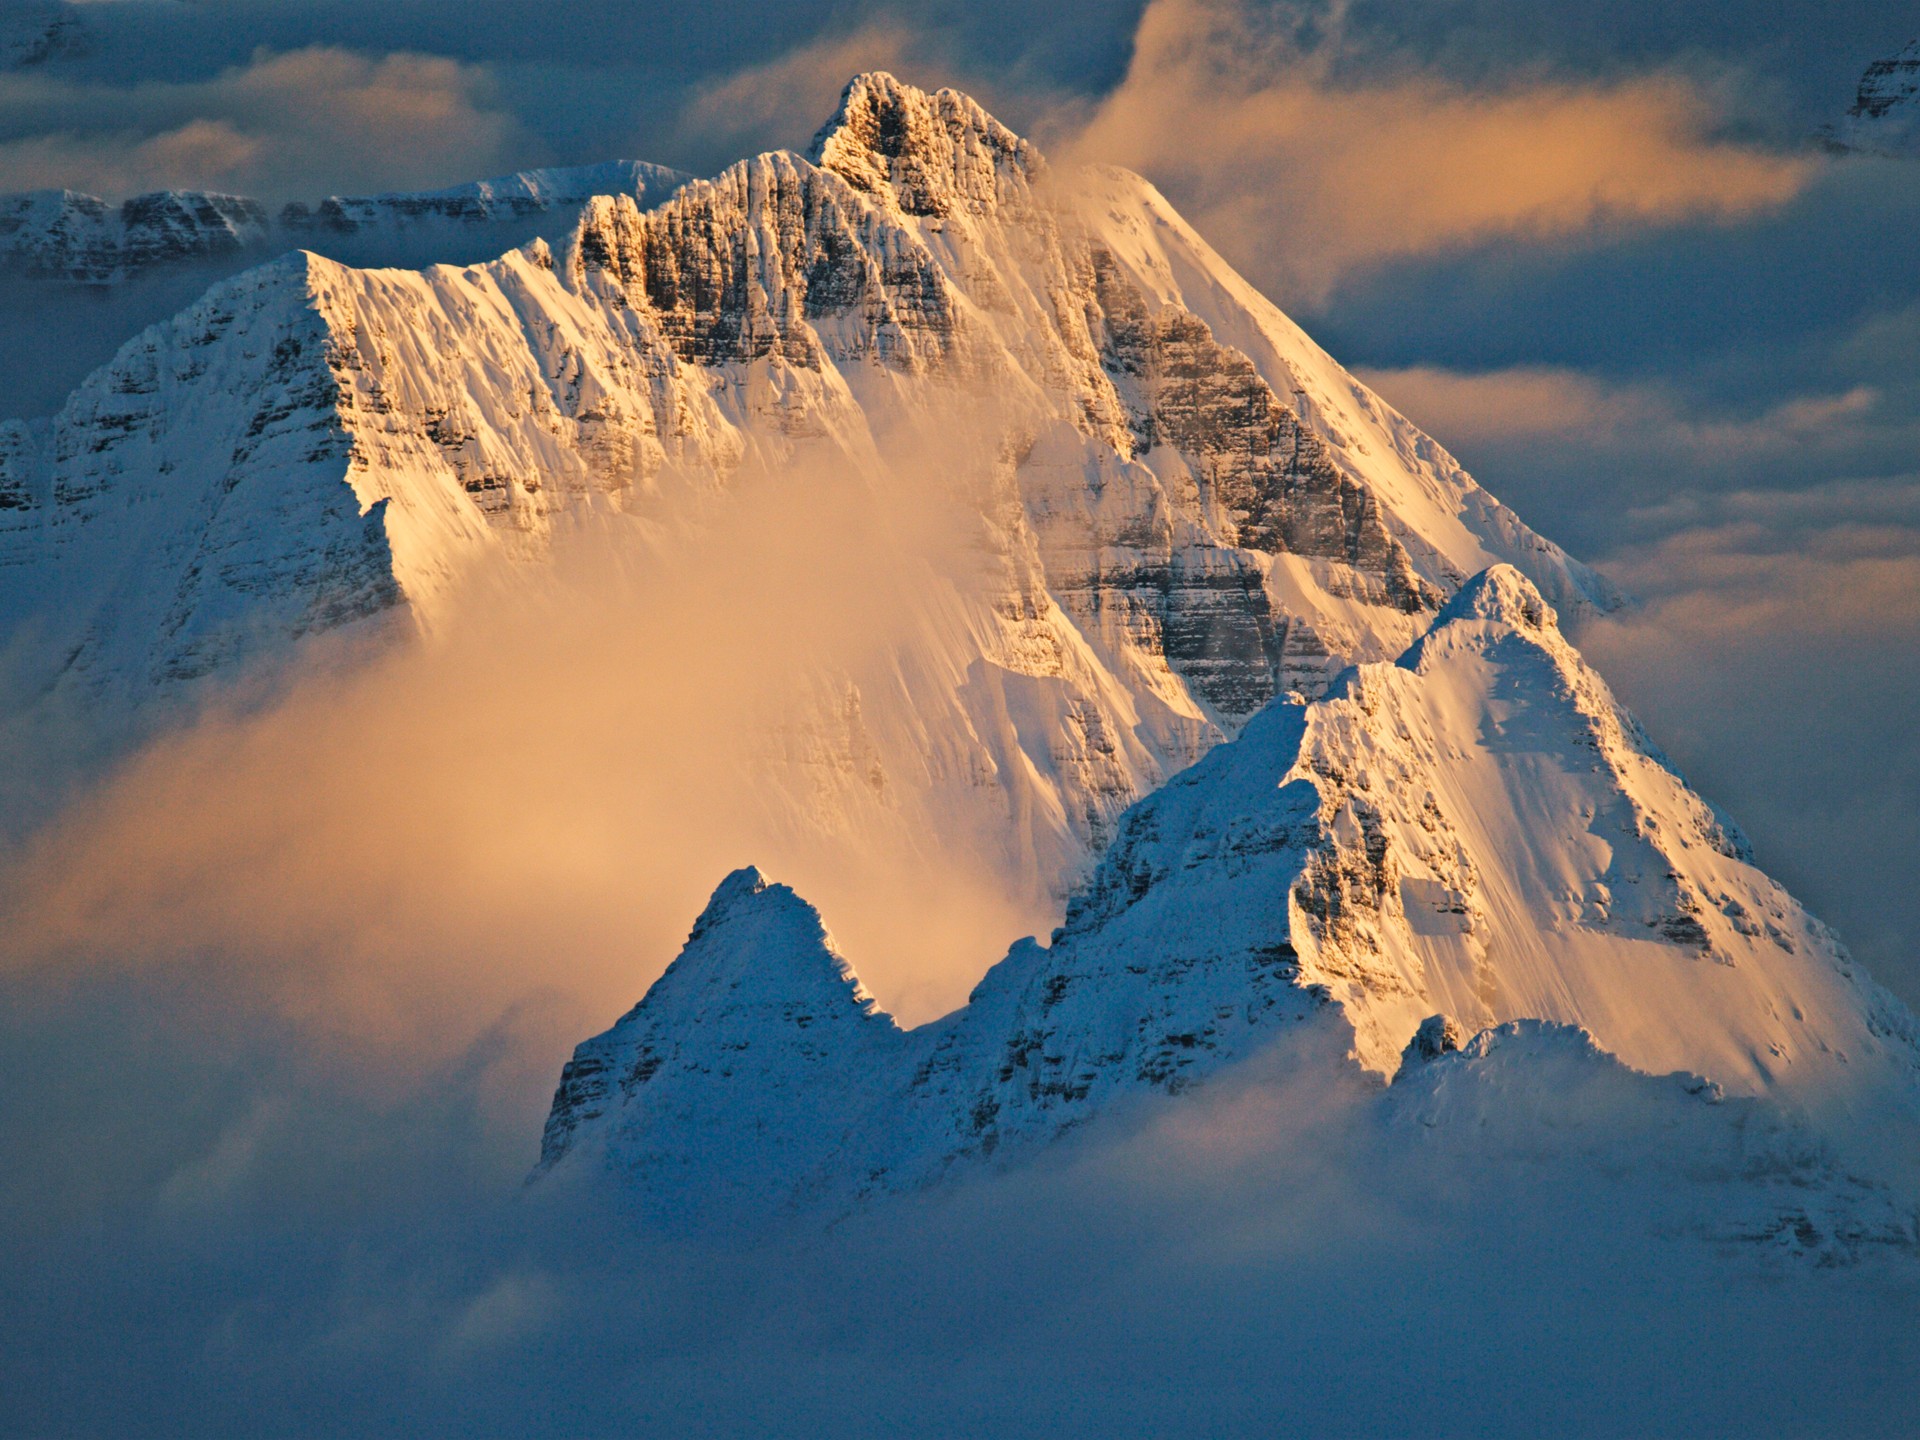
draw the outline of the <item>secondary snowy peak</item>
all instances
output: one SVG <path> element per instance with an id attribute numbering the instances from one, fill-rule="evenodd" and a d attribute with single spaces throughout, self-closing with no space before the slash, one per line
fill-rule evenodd
<path id="1" fill-rule="evenodd" d="M 904 1035 L 889 1080 L 875 1082 L 870 1052 L 843 1056 L 841 1084 L 858 1085 L 864 1117 L 804 1178 L 769 1181 L 763 1205 L 918 1188 L 970 1162 L 1043 1143 L 1136 1095 L 1179 1092 L 1277 1044 L 1327 1044 L 1385 1080 L 1464 1048 L 1484 1060 L 1466 1034 L 1523 1020 L 1576 1027 L 1623 1065 L 1653 1076 L 1682 1071 L 1728 1095 L 1764 1097 L 1812 1117 L 1846 1154 L 1873 1154 L 1877 1124 L 1909 1121 L 1920 1062 L 1912 1016 L 1853 967 L 1830 933 L 1746 859 L 1710 810 L 1675 776 L 1558 632 L 1552 610 L 1519 572 L 1501 566 L 1473 580 L 1399 662 L 1360 665 L 1319 702 L 1270 705 L 1237 736 L 1131 808 L 1049 946 L 1023 940 L 981 981 L 964 1010 Z M 684 1098 L 692 1114 L 721 1115 L 736 1101 L 712 1054 Z M 602 1123 L 608 1163 L 646 1141 L 642 1111 Z M 647 1164 L 623 1172 L 651 1198 Z M 596 1062 L 619 1028 L 581 1050 Z"/>
<path id="2" fill-rule="evenodd" d="M 604 1161 L 647 1185 L 663 1205 L 683 1205 L 707 1216 L 747 1196 L 799 1192 L 824 1162 L 841 1151 L 898 1061 L 905 1038 L 868 996 L 825 932 L 816 911 L 784 886 L 770 884 L 751 866 L 725 879 L 695 925 L 681 954 L 638 1006 L 600 1038 L 580 1047 L 566 1068 L 542 1141 L 543 1170 L 574 1149 L 595 1150 Z M 731 1093 L 731 1103 L 716 1113 L 709 1104 L 717 1086 Z"/>
<path id="3" fill-rule="evenodd" d="M 1387 1072 L 1414 1024 L 1438 1011 L 1478 1026 L 1524 1016 L 1584 1025 L 1611 1051 L 1645 1071 L 1694 1070 L 1739 1093 L 1790 1090 L 1811 1098 L 1835 1088 L 1836 1065 L 1910 1067 L 1911 1019 L 1875 985 L 1858 978 L 1830 933 L 1752 864 L 1739 837 L 1675 775 L 1603 683 L 1559 634 L 1551 611 L 1517 572 L 1496 571 L 1471 584 L 1397 665 L 1361 665 L 1310 711 L 1294 772 L 1318 791 L 1322 837 L 1296 890 L 1303 972 L 1328 984 L 1355 1022 L 1358 1054 Z"/>
<path id="4" fill-rule="evenodd" d="M 1435 621 L 1435 629 L 1460 621 L 1484 621 L 1528 632 L 1558 631 L 1558 616 L 1545 602 L 1537 588 L 1513 566 L 1500 565 L 1492 567 L 1469 580 L 1441 609 Z"/>
<path id="5" fill-rule="evenodd" d="M 1855 102 L 1838 123 L 1822 131 L 1822 138 L 1835 150 L 1894 156 L 1920 156 L 1920 39 L 1915 39 L 1893 56 L 1872 62 L 1862 75 Z"/>

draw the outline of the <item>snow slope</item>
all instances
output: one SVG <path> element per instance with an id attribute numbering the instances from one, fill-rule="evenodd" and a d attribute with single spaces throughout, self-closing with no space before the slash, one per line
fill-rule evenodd
<path id="1" fill-rule="evenodd" d="M 644 546 L 756 502 L 751 476 L 845 474 L 879 494 L 901 492 L 942 448 L 981 458 L 966 482 L 966 565 L 934 580 L 896 648 L 860 675 L 826 676 L 796 722 L 799 752 L 831 754 L 836 775 L 774 776 L 808 824 L 947 826 L 964 810 L 1016 874 L 1059 888 L 1104 841 L 1117 814 L 1281 693 L 1319 694 L 1346 664 L 1398 655 L 1466 575 L 1508 559 L 1565 606 L 1613 604 L 1606 584 L 1525 526 L 1241 280 L 1140 178 L 1112 170 L 1055 177 L 1037 151 L 962 95 L 859 76 L 807 155 L 763 154 L 653 203 L 626 193 L 591 198 L 563 246 L 537 241 L 484 265 L 361 271 L 305 253 L 247 272 L 131 342 L 46 424 L 0 427 L 0 626 L 37 629 L 49 685 L 132 699 L 278 655 L 300 635 L 354 621 L 429 631 L 465 574 L 540 559 L 557 527 L 595 526 Z M 456 209 L 549 192 L 529 179 L 450 199 Z"/>
<path id="2" fill-rule="evenodd" d="M 1820 1165 L 1819 1190 L 1849 1171 L 1908 1183 L 1920 1057 L 1913 1016 L 1855 968 L 1829 932 L 1748 860 L 1738 840 L 1677 777 L 1559 633 L 1553 611 L 1517 570 L 1498 565 L 1467 584 L 1398 661 L 1360 665 L 1315 703 L 1274 702 L 1238 735 L 1132 809 L 1049 945 L 1019 941 L 954 1015 L 899 1036 L 878 1017 L 804 905 L 750 871 L 727 880 L 673 970 L 613 1029 L 581 1046 L 563 1076 L 543 1144 L 543 1169 L 611 1167 L 661 1217 L 701 1214 L 715 1190 L 752 1187 L 763 1211 L 849 1204 L 865 1196 L 917 1188 L 994 1155 L 1029 1150 L 1141 1095 L 1179 1092 L 1277 1046 L 1336 1031 L 1350 1060 L 1384 1080 L 1459 1050 L 1471 1072 L 1513 1066 L 1521 1084 L 1558 1085 L 1514 1055 L 1544 1046 L 1584 1070 L 1684 1076 L 1682 1111 L 1736 1097 L 1762 1103 Z M 765 1168 L 754 1146 L 712 1140 L 751 1110 L 755 1132 L 781 1138 L 780 1162 Z M 792 917 L 789 944 L 761 943 L 775 917 Z M 766 1001 L 805 989 L 811 1003 L 782 1011 Z M 810 1082 L 783 1083 L 803 1057 Z M 1547 1041 L 1558 1025 L 1579 1041 Z"/>

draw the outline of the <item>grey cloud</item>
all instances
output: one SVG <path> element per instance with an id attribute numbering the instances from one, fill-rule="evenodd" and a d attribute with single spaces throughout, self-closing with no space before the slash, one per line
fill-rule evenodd
<path id="1" fill-rule="evenodd" d="M 314 47 L 285 53 L 258 52 L 244 64 L 196 82 L 147 81 L 124 87 L 35 73 L 0 76 L 0 189 L 75 188 L 117 197 L 153 188 L 195 188 L 254 194 L 272 200 L 321 192 L 420 188 L 538 157 L 539 149 L 494 101 L 486 74 L 439 57 L 400 53 L 371 58 L 334 48 Z"/>

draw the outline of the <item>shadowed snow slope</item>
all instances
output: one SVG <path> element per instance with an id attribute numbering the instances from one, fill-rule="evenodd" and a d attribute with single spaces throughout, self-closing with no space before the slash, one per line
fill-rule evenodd
<path id="1" fill-rule="evenodd" d="M 542 1166 L 610 1164 L 662 1214 L 692 1213 L 701 1194 L 752 1185 L 774 1210 L 921 1186 L 972 1160 L 1045 1141 L 1133 1095 L 1178 1092 L 1290 1037 L 1339 1031 L 1351 1062 L 1383 1079 L 1441 1061 L 1485 1072 L 1498 1046 L 1486 1034 L 1461 1049 L 1461 1026 L 1538 1037 L 1544 1021 L 1578 1030 L 1578 1066 L 1685 1075 L 1675 1106 L 1760 1103 L 1811 1157 L 1828 1145 L 1850 1165 L 1902 1182 L 1919 1057 L 1912 1016 L 1852 966 L 1830 933 L 1746 859 L 1742 845 L 1668 767 L 1558 631 L 1554 612 L 1520 572 L 1501 565 L 1467 583 L 1398 662 L 1360 665 L 1312 704 L 1273 703 L 1228 742 L 1131 809 L 1050 946 L 1020 941 L 955 1014 L 897 1037 L 870 1010 L 808 911 L 786 891 L 731 877 L 707 914 L 760 910 L 749 966 L 705 918 L 679 962 L 628 1017 L 577 1052 L 555 1099 Z M 682 969 L 728 983 L 742 1003 L 716 1028 L 702 998 L 688 1010 Z M 778 1165 L 742 1164 L 730 1138 L 744 1114 L 777 1146 Z M 830 978 L 830 1030 L 810 1004 L 777 1013 L 761 1000 Z M 791 1099 L 768 1114 L 763 1079 L 804 1064 L 822 1083 L 776 1088 Z M 1530 1039 L 1496 1066 L 1551 1091 L 1560 1081 L 1528 1072 Z M 793 941 L 767 948 L 758 937 L 793 914 Z M 1459 1086 L 1431 1097 L 1443 1112 L 1458 1110 Z"/>
<path id="2" fill-rule="evenodd" d="M 951 503 L 957 532 L 892 648 L 861 673 L 822 676 L 815 696 L 784 700 L 787 763 L 769 775 L 808 824 L 863 827 L 880 811 L 937 818 L 986 808 L 985 827 L 1035 884 L 1058 890 L 1105 841 L 1119 812 L 1281 694 L 1318 695 L 1346 664 L 1398 655 L 1468 574 L 1511 560 L 1563 607 L 1613 604 L 1607 584 L 1526 527 L 1245 283 L 1139 177 L 1112 169 L 1056 176 L 1034 148 L 956 92 L 926 94 L 881 73 L 856 78 L 808 155 L 766 153 L 659 198 L 650 182 L 586 200 L 571 234 L 471 267 L 362 271 L 303 252 L 237 276 L 129 343 L 48 421 L 0 426 L 0 628 L 39 687 L 136 705 L 283 654 L 298 637 L 350 625 L 433 630 L 468 576 L 502 571 L 539 584 L 557 536 L 586 528 L 644 557 L 795 486 L 843 484 L 918 514 Z M 543 200 L 538 176 L 440 199 L 455 210 Z"/>

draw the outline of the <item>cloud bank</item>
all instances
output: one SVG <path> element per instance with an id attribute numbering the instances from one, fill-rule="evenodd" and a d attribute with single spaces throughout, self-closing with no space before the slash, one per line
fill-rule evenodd
<path id="1" fill-rule="evenodd" d="M 1344 275 L 1393 258 L 1475 245 L 1502 236 L 1537 242 L 1607 228 L 1669 223 L 1702 217 L 1733 220 L 1783 204 L 1807 183 L 1813 162 L 1716 138 L 1717 105 L 1710 91 L 1674 72 L 1589 82 L 1521 77 L 1492 88 L 1468 88 L 1430 73 L 1403 70 L 1360 81 L 1337 76 L 1330 55 L 1301 50 L 1295 35 L 1260 26 L 1250 10 L 1218 0 L 1152 0 L 1140 22 L 1131 66 L 1121 84 L 1097 104 L 1072 143 L 1074 155 L 1128 165 L 1154 178 L 1198 228 L 1281 300 L 1320 299 Z"/>

